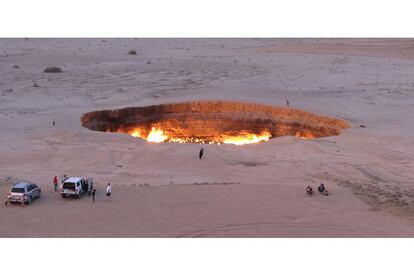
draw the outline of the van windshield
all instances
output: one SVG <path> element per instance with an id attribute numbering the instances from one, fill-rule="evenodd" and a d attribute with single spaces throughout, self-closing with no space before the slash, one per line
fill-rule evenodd
<path id="1" fill-rule="evenodd" d="M 25 189 L 23 188 L 15 188 L 15 187 L 11 189 L 11 192 L 14 193 L 25 193 Z"/>
<path id="2" fill-rule="evenodd" d="M 74 190 L 76 189 L 76 187 L 75 183 L 74 183 L 67 182 L 63 184 L 63 189 Z"/>

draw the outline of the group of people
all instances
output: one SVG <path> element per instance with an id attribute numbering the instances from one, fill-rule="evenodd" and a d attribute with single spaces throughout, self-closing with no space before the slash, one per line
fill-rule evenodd
<path id="1" fill-rule="evenodd" d="M 324 184 L 325 183 L 321 183 L 318 187 L 318 192 L 328 197 L 329 193 Z M 308 195 L 313 195 L 314 191 L 313 192 L 313 187 L 312 187 L 308 185 L 305 190 Z M 203 158 L 204 154 L 204 148 L 200 148 L 199 155 L 199 159 L 201 160 Z M 287 101 L 287 106 L 289 106 L 289 101 Z"/>
<path id="2" fill-rule="evenodd" d="M 112 191 L 112 187 L 110 183 L 107 183 L 106 192 L 106 196 L 109 202 L 111 201 Z M 95 199 L 96 191 L 95 185 L 93 188 L 92 186 L 92 189 L 90 193 L 92 196 L 92 202 L 95 203 Z"/>
<path id="3" fill-rule="evenodd" d="M 325 183 L 321 183 L 318 187 L 318 192 L 326 196 L 330 195 L 329 194 L 329 193 L 324 184 Z M 308 195 L 313 195 L 314 191 L 313 192 L 313 187 L 312 187 L 308 185 L 305 190 Z"/>
<path id="4" fill-rule="evenodd" d="M 107 183 L 106 192 L 106 196 L 109 202 L 111 201 L 112 191 L 112 187 L 110 183 Z M 95 187 L 92 187 L 92 189 L 90 193 L 92 196 L 92 202 L 95 203 L 96 189 Z"/>
<path id="5" fill-rule="evenodd" d="M 110 183 L 107 183 L 106 192 L 106 196 L 109 202 L 111 201 L 112 191 L 112 187 Z M 94 187 L 93 187 L 91 192 L 92 198 L 92 202 L 95 203 L 96 188 Z"/>
<path id="6" fill-rule="evenodd" d="M 58 177 L 56 176 L 54 176 L 53 181 L 54 187 L 54 191 L 57 192 L 58 192 Z M 64 174 L 64 176 L 62 178 L 60 182 L 62 183 L 60 184 L 63 184 L 65 180 L 69 179 L 68 178 L 66 174 Z"/>
<path id="7" fill-rule="evenodd" d="M 108 199 L 108 201 L 111 201 L 112 189 L 112 187 L 110 183 L 107 183 L 106 192 L 106 196 Z M 53 181 L 54 188 L 54 192 L 58 192 L 58 177 L 56 176 L 54 176 Z M 92 195 L 92 202 L 95 203 L 95 201 L 96 189 L 94 185 L 89 193 L 89 195 Z M 65 173 L 61 180 L 61 184 L 63 184 L 68 178 L 66 174 Z"/>

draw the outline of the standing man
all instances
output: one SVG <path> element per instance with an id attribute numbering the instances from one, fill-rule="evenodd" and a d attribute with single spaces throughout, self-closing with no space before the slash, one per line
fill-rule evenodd
<path id="1" fill-rule="evenodd" d="M 109 184 L 108 182 L 106 192 L 106 196 L 108 197 L 109 201 L 111 201 L 111 197 L 112 189 L 110 182 Z"/>
<path id="2" fill-rule="evenodd" d="M 61 179 L 61 184 L 63 184 L 65 180 L 69 179 L 68 178 L 66 174 L 64 174 L 62 180 Z"/>
<path id="3" fill-rule="evenodd" d="M 286 106 L 289 107 L 290 103 L 289 104 L 289 100 L 286 100 Z"/>
<path id="4" fill-rule="evenodd" d="M 93 202 L 94 204 L 95 200 L 96 188 L 94 187 L 92 191 L 92 196 Z"/>
<path id="5" fill-rule="evenodd" d="M 54 191 L 57 192 L 58 186 L 58 180 L 57 176 L 54 176 L 53 181 L 54 187 Z"/>
<path id="6" fill-rule="evenodd" d="M 55 119 L 53 119 L 52 124 L 52 126 L 55 126 Z"/>
<path id="7" fill-rule="evenodd" d="M 201 160 L 203 158 L 204 152 L 204 148 L 201 148 L 199 152 L 199 159 Z"/>

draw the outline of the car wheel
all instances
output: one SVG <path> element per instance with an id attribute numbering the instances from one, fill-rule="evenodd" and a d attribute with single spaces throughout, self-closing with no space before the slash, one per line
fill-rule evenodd
<path id="1" fill-rule="evenodd" d="M 66 195 L 65 194 L 61 194 L 62 198 L 66 198 Z"/>
<path id="2" fill-rule="evenodd" d="M 27 203 L 29 206 L 32 202 L 32 196 L 30 196 L 27 202 Z"/>

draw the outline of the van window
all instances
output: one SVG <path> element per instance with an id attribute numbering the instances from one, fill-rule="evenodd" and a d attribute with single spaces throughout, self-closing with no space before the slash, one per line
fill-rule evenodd
<path id="1" fill-rule="evenodd" d="M 63 185 L 63 189 L 74 190 L 76 189 L 75 183 L 67 182 L 66 181 Z"/>
<path id="2" fill-rule="evenodd" d="M 13 187 L 11 190 L 12 193 L 25 193 L 25 189 L 23 188 L 17 188 Z"/>

